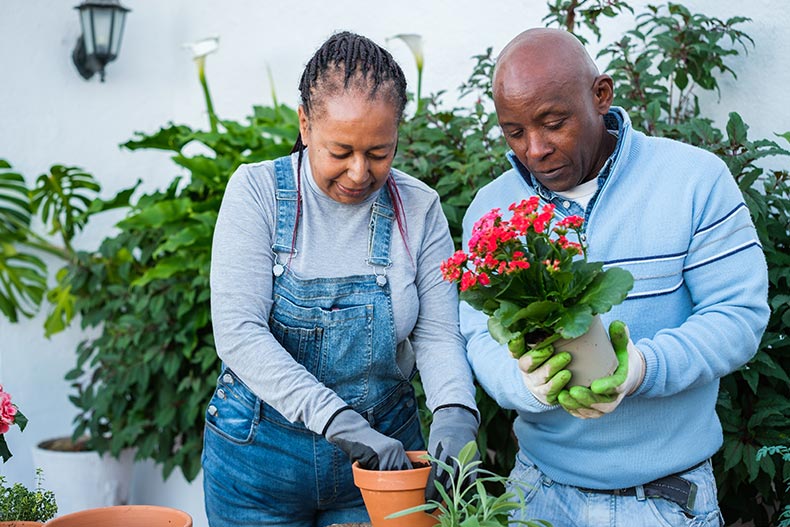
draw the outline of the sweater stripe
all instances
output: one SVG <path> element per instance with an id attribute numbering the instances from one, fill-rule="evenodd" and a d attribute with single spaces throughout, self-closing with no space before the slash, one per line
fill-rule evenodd
<path id="1" fill-rule="evenodd" d="M 725 222 L 733 218 L 739 211 L 743 209 L 748 211 L 744 202 L 742 202 L 728 213 L 718 220 L 707 226 L 701 228 L 694 234 L 694 238 L 695 237 L 704 233 L 719 226 Z"/>
<path id="2" fill-rule="evenodd" d="M 684 272 L 690 271 L 709 264 L 713 262 L 718 261 L 738 253 L 751 247 L 761 247 L 758 241 L 752 240 L 725 252 L 717 254 L 688 267 L 684 268 Z"/>
<path id="3" fill-rule="evenodd" d="M 681 278 L 679 282 L 675 285 L 669 288 L 657 290 L 649 291 L 645 291 L 637 293 L 629 294 L 626 298 L 627 300 L 653 297 L 665 295 L 673 293 L 679 290 L 685 282 L 684 278 Z"/>
<path id="4" fill-rule="evenodd" d="M 604 264 L 604 268 L 625 264 L 625 265 L 657 262 L 664 261 L 668 261 L 685 258 L 688 252 L 684 251 L 684 252 L 672 254 L 652 256 L 641 258 L 630 258 L 606 261 Z"/>

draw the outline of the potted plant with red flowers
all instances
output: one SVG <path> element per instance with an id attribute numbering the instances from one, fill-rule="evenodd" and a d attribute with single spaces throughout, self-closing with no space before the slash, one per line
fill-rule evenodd
<path id="1" fill-rule="evenodd" d="M 510 217 L 505 219 L 499 208 L 491 210 L 474 224 L 468 245 L 469 252 L 458 251 L 441 265 L 441 271 L 445 280 L 460 283 L 460 298 L 489 316 L 488 328 L 492 337 L 501 344 L 506 344 L 517 359 L 528 348 L 541 348 L 551 345 L 556 349 L 569 351 L 574 358 L 568 368 L 574 376 L 570 385 L 587 385 L 593 379 L 611 374 L 617 366 L 616 358 L 598 316 L 624 300 L 633 283 L 633 278 L 628 271 L 615 267 L 603 269 L 603 263 L 588 261 L 582 235 L 583 217 L 569 216 L 556 221 L 554 207 L 551 203 L 540 207 L 539 198 L 535 196 L 509 206 Z M 579 342 L 583 335 L 585 339 L 597 337 L 593 342 Z M 568 238 L 572 232 L 575 242 Z"/>

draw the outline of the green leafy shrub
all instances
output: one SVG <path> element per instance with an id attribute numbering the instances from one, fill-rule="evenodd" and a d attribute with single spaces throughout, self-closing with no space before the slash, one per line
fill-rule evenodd
<path id="1" fill-rule="evenodd" d="M 18 482 L 11 486 L 6 486 L 4 476 L 0 475 L 0 521 L 19 521 L 44 522 L 54 517 L 57 512 L 57 505 L 53 491 L 44 490 L 42 486 L 42 472 L 39 468 L 36 472 L 36 486 L 34 490 L 30 490 Z"/>
<path id="2" fill-rule="evenodd" d="M 88 447 L 118 456 L 123 448 L 136 447 L 138 459 L 152 459 L 162 464 L 165 476 L 178 466 L 189 481 L 200 471 L 204 405 L 220 368 L 213 342 L 209 303 L 209 272 L 211 237 L 225 186 L 232 172 L 241 164 L 287 155 L 298 128 L 296 112 L 284 105 L 256 107 L 246 123 L 217 119 L 222 130 L 205 132 L 173 123 L 150 135 L 140 133 L 123 146 L 129 149 L 158 149 L 173 152 L 172 160 L 188 173 L 188 177 L 176 177 L 165 190 L 145 194 L 130 202 L 137 184 L 106 201 L 97 197 L 100 187 L 93 177 L 77 168 L 55 165 L 28 190 L 22 176 L 12 171 L 9 163 L 0 160 L 0 231 L 10 239 L 0 245 L 0 308 L 11 321 L 33 314 L 46 295 L 50 309 L 45 325 L 47 336 L 65 328 L 77 314 L 82 327 L 98 329 L 78 345 L 76 367 L 66 375 L 76 391 L 70 398 L 78 409 L 73 438 L 89 433 Z M 117 225 L 118 233 L 103 240 L 96 251 L 75 251 L 70 242 L 93 215 L 115 208 L 124 208 L 127 216 Z M 46 290 L 47 268 L 34 251 L 42 250 L 60 257 L 68 264 L 57 273 L 57 284 Z M 36 213 L 59 239 L 59 245 L 37 234 L 29 227 Z"/>
<path id="3" fill-rule="evenodd" d="M 781 445 L 783 446 L 765 446 L 760 449 L 757 454 L 756 461 L 760 461 L 766 457 L 775 455 L 780 456 L 782 460 L 786 463 L 790 462 L 790 447 Z M 790 527 L 790 504 L 786 504 L 777 518 L 779 522 L 776 527 Z M 784 481 L 786 485 L 785 491 L 786 493 L 790 492 L 790 470 L 784 472 Z"/>
<path id="4" fill-rule="evenodd" d="M 284 106 L 273 108 L 256 107 L 247 124 L 220 119 L 221 132 L 196 131 L 186 126 L 171 125 L 151 135 L 141 134 L 123 146 L 132 150 L 153 148 L 173 152 L 172 160 L 190 175 L 175 179 L 166 190 L 143 195 L 128 207 L 127 216 L 118 223 L 119 233 L 104 240 L 96 252 L 78 252 L 75 260 L 59 278 L 59 284 L 53 291 L 61 298 L 74 301 L 72 311 L 80 314 L 82 327 L 97 327 L 98 335 L 79 343 L 77 367 L 67 375 L 78 392 L 71 399 L 79 410 L 74 436 L 89 432 L 91 447 L 117 455 L 124 447 L 136 447 L 138 458 L 150 458 L 162 464 L 165 476 L 178 466 L 189 481 L 200 471 L 204 407 L 220 367 L 214 346 L 209 305 L 209 273 L 211 240 L 223 192 L 230 175 L 240 164 L 278 157 L 287 153 L 297 129 L 296 112 Z M 201 153 L 187 154 L 199 145 Z"/>

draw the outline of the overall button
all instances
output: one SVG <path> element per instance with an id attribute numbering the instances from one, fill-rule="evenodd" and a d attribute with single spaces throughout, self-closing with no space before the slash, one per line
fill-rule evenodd
<path id="1" fill-rule="evenodd" d="M 228 373 L 227 373 L 223 375 L 222 379 L 224 383 L 229 384 L 234 384 L 234 380 L 232 375 Z"/>
<path id="2" fill-rule="evenodd" d="M 212 416 L 216 416 L 218 413 L 216 406 L 212 405 L 210 405 L 207 410 L 210 415 Z"/>
<path id="3" fill-rule="evenodd" d="M 571 204 L 570 201 L 566 201 L 568 200 L 562 202 L 563 206 L 565 209 L 569 208 Z"/>
<path id="4" fill-rule="evenodd" d="M 225 399 L 226 397 L 226 395 L 223 389 L 221 389 L 221 388 L 217 390 L 217 396 L 221 399 Z"/>

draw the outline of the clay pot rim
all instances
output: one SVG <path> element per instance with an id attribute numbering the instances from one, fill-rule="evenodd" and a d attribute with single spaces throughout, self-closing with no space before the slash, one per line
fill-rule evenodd
<path id="1" fill-rule="evenodd" d="M 191 515 L 182 510 L 166 506 L 148 505 L 116 505 L 82 510 L 63 515 L 53 519 L 46 523 L 44 527 L 62 525 L 76 525 L 74 522 L 83 518 L 87 519 L 105 514 L 109 514 L 116 512 L 123 514 L 129 513 L 133 514 L 136 511 L 163 512 L 178 518 L 184 522 L 179 525 L 192 526 L 193 522 Z"/>
<path id="2" fill-rule="evenodd" d="M 390 471 L 370 470 L 360 467 L 358 462 L 352 463 L 352 470 L 355 484 L 361 489 L 374 490 L 391 490 L 395 487 L 401 490 L 407 490 L 425 488 L 426 482 L 431 468 L 430 464 L 426 466 L 404 470 L 394 470 Z M 407 451 L 406 454 L 412 462 L 417 462 L 426 463 L 427 460 L 420 458 L 428 452 L 423 451 Z"/>
<path id="3" fill-rule="evenodd" d="M 410 469 L 400 470 L 383 471 L 366 469 L 359 466 L 359 462 L 355 461 L 352 466 L 356 467 L 356 470 L 363 472 L 377 473 L 378 472 L 385 472 L 390 474 L 407 473 L 411 473 L 419 470 L 426 469 L 430 470 L 430 464 L 428 460 L 421 457 L 427 455 L 427 450 L 421 450 L 419 451 L 406 451 L 407 456 L 412 463 L 418 463 L 425 464 L 425 466 L 418 467 Z"/>

